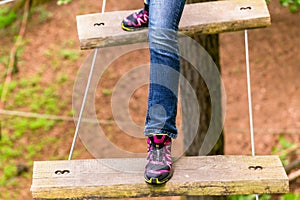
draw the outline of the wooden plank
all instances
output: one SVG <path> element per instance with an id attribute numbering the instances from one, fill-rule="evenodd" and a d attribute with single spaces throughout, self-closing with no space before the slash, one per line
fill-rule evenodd
<path id="1" fill-rule="evenodd" d="M 201 156 L 199 157 L 184 157 L 177 160 L 174 165 L 175 171 L 172 179 L 164 185 L 160 186 L 152 186 L 145 183 L 143 178 L 145 159 L 141 158 L 80 160 L 64 161 L 42 161 L 34 162 L 33 175 L 33 180 L 31 190 L 34 199 L 81 199 L 104 198 L 146 197 L 161 196 L 203 195 L 222 195 L 245 194 L 285 193 L 289 191 L 288 178 L 280 161 L 277 156 Z"/>
<path id="2" fill-rule="evenodd" d="M 182 33 L 189 34 L 196 32 L 207 34 L 211 34 L 255 28 L 265 27 L 270 25 L 270 15 L 265 0 L 225 0 L 223 1 L 216 1 L 203 3 L 189 4 L 185 6 L 182 18 L 179 26 Z M 113 46 L 133 43 L 146 41 L 147 35 L 147 30 L 135 32 L 126 32 L 121 29 L 121 23 L 122 19 L 135 11 L 115 11 L 102 14 L 97 13 L 77 16 L 77 26 L 81 49 L 89 49 L 99 47 Z"/>

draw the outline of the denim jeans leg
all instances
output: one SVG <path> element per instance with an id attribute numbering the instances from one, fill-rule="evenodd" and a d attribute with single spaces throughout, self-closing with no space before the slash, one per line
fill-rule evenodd
<path id="1" fill-rule="evenodd" d="M 148 35 L 149 39 L 150 57 L 150 81 L 148 99 L 148 106 L 146 118 L 145 130 L 144 132 L 147 137 L 153 134 L 166 134 L 172 138 L 176 138 L 178 133 L 176 126 L 177 103 L 179 75 L 180 71 L 180 61 L 177 40 L 177 34 L 178 26 L 184 6 L 186 0 L 149 0 L 149 31 Z"/>

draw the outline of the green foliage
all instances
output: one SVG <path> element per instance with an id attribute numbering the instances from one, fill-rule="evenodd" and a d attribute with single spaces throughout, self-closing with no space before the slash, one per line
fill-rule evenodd
<path id="1" fill-rule="evenodd" d="M 71 109 L 73 110 L 71 110 L 68 112 L 68 116 L 74 116 L 75 114 L 75 110 Z M 72 130 L 72 132 L 73 132 L 73 131 Z"/>
<path id="2" fill-rule="evenodd" d="M 300 149 L 297 149 L 297 144 L 296 142 L 294 143 L 288 141 L 284 136 L 285 135 L 280 135 L 279 140 L 279 145 L 274 147 L 272 151 L 273 154 L 279 155 L 280 158 L 283 164 L 284 165 L 285 165 L 289 164 L 290 160 L 290 155 L 291 150 L 296 149 L 294 153 L 296 154 L 300 154 Z"/>
<path id="3" fill-rule="evenodd" d="M 68 79 L 68 75 L 64 73 L 62 73 L 58 75 L 57 79 L 58 83 L 63 84 L 61 83 L 65 83 Z"/>
<path id="4" fill-rule="evenodd" d="M 6 55 L 2 55 L 0 58 L 0 63 L 1 63 L 5 65 L 7 65 L 9 60 L 9 58 L 8 54 Z"/>
<path id="5" fill-rule="evenodd" d="M 45 49 L 44 55 L 48 58 L 50 58 L 52 56 L 52 52 L 48 49 L 46 51 Z"/>
<path id="6" fill-rule="evenodd" d="M 73 61 L 77 60 L 79 57 L 81 52 L 77 50 L 69 49 L 64 49 L 60 50 L 60 55 L 65 59 Z"/>
<path id="7" fill-rule="evenodd" d="M 10 92 L 14 90 L 17 86 L 17 82 L 15 81 L 11 81 L 8 85 L 8 91 Z"/>
<path id="8" fill-rule="evenodd" d="M 287 193 L 289 194 L 286 194 L 282 196 L 281 196 L 280 200 L 299 200 L 300 199 L 300 195 L 295 193 L 296 194 Z"/>
<path id="9" fill-rule="evenodd" d="M 10 92 L 14 90 L 17 86 L 17 83 L 15 81 L 11 81 L 7 86 L 8 93 L 9 92 Z M 3 87 L 2 83 L 0 86 L 0 97 L 2 95 Z"/>
<path id="10" fill-rule="evenodd" d="M 5 128 L 6 129 L 2 129 L 2 138 L 0 141 L 0 172 L 3 172 L 0 177 L 0 186 L 13 185 L 15 184 L 14 178 L 20 175 L 17 172 L 16 168 L 18 160 L 31 160 L 35 157 L 37 157 L 45 146 L 53 143 L 57 141 L 52 138 L 47 139 L 47 136 L 38 142 L 24 144 L 22 141 L 32 141 L 36 136 L 32 135 L 33 131 L 39 133 L 44 130 L 47 130 L 55 125 L 55 121 L 51 120 L 30 118 L 12 117 L 2 122 Z M 26 177 L 26 173 L 21 175 Z"/>
<path id="11" fill-rule="evenodd" d="M 10 182 L 11 184 L 15 184 L 14 182 L 9 179 L 11 179 L 16 176 L 17 172 L 17 169 L 15 165 L 11 164 L 6 164 L 4 168 L 3 169 L 3 175 L 0 179 L 0 186 L 4 186 L 8 183 L 6 182 Z"/>
<path id="12" fill-rule="evenodd" d="M 13 129 L 14 131 L 12 135 L 11 139 L 16 140 L 22 137 L 28 129 L 30 122 L 30 120 L 26 118 L 15 118 L 11 125 L 10 125 Z"/>
<path id="13" fill-rule="evenodd" d="M 281 5 L 282 5 L 288 8 L 292 13 L 296 12 L 300 10 L 300 0 L 279 0 Z M 266 0 L 267 4 L 268 3 L 272 0 Z"/>
<path id="14" fill-rule="evenodd" d="M 250 195 L 236 195 L 228 197 L 229 200 L 254 200 L 256 199 L 256 195 L 254 194 Z M 265 195 L 260 195 L 259 198 L 261 200 L 269 200 L 271 199 L 271 195 L 263 194 Z"/>
<path id="15" fill-rule="evenodd" d="M 17 87 L 18 90 L 14 92 L 14 93 L 10 99 L 14 99 L 8 104 L 8 108 L 13 109 L 13 107 L 20 107 L 25 106 L 29 107 L 31 112 L 34 112 L 50 114 L 57 114 L 64 105 L 59 98 L 55 88 L 55 84 L 48 87 L 42 87 L 39 83 L 39 77 L 35 76 L 28 80 L 26 79 L 21 79 L 18 83 L 14 82 L 11 82 L 10 85 L 11 90 Z M 63 76 L 57 81 L 63 82 L 67 77 Z M 1 86 L 0 89 L 1 92 Z"/>
<path id="16" fill-rule="evenodd" d="M 45 133 L 58 124 L 56 121 L 43 118 L 10 117 L 6 117 L 1 120 L 2 124 L 2 128 L 0 144 L 0 186 L 13 186 L 16 182 L 17 178 L 20 174 L 16 173 L 17 162 L 21 160 L 26 163 L 26 162 L 31 165 L 34 158 L 38 158 L 45 147 L 46 146 L 52 145 L 58 142 L 57 138 L 47 136 L 42 134 Z M 49 86 L 42 85 L 41 79 L 38 75 L 31 77 L 28 79 L 23 78 L 19 80 L 10 82 L 8 88 L 7 109 L 16 110 L 26 109 L 31 112 L 45 113 L 50 114 L 56 114 L 61 110 L 63 110 L 64 103 L 58 95 L 57 92 L 57 88 L 68 78 L 66 74 L 61 74 L 55 82 Z M 0 199 L 6 195 L 4 194 L 0 194 Z M 25 173 L 20 176 L 29 176 Z M 0 85 L 0 93 L 2 89 L 2 85 Z"/>
<path id="17" fill-rule="evenodd" d="M 67 4 L 72 2 L 72 0 L 58 0 L 57 3 L 57 5 L 62 5 Z"/>
<path id="18" fill-rule="evenodd" d="M 280 0 L 281 5 L 285 6 L 285 7 L 289 8 L 290 11 L 293 12 L 299 11 L 300 7 L 300 0 Z"/>
<path id="19" fill-rule="evenodd" d="M 110 89 L 103 89 L 102 92 L 103 95 L 107 96 L 111 95 L 113 91 Z"/>
<path id="20" fill-rule="evenodd" d="M 14 158 L 21 155 L 21 154 L 22 153 L 17 150 L 13 148 L 11 148 L 11 147 L 7 145 L 3 145 L 0 150 L 2 156 L 3 154 L 5 157 Z"/>
<path id="21" fill-rule="evenodd" d="M 3 85 L 1 83 L 0 88 L 0 97 L 2 95 L 3 89 Z"/>
<path id="22" fill-rule="evenodd" d="M 46 8 L 42 6 L 37 6 L 39 7 L 35 7 L 33 10 L 33 12 L 38 14 L 38 22 L 41 23 L 45 22 L 46 21 L 54 15 L 46 9 Z"/>
<path id="23" fill-rule="evenodd" d="M 7 132 L 4 132 L 3 135 L 2 140 L 0 140 L 0 172 L 2 172 L 1 176 L 0 177 L 0 186 L 3 186 L 10 183 L 11 184 L 15 183 L 14 182 L 10 180 L 17 175 L 16 166 L 12 161 L 15 158 L 19 156 L 21 156 L 21 152 L 19 151 L 15 148 L 13 148 L 14 145 L 7 134 Z"/>
<path id="24" fill-rule="evenodd" d="M 34 131 L 35 130 L 40 130 L 40 129 L 45 131 L 49 131 L 51 127 L 52 128 L 54 126 L 55 122 L 53 120 L 49 120 L 44 118 L 38 118 L 34 120 L 32 120 L 32 121 L 29 125 L 29 129 Z"/>
<path id="25" fill-rule="evenodd" d="M 2 7 L 4 8 L 0 8 L 0 28 L 4 28 L 8 26 L 14 22 L 17 17 L 16 12 L 12 10 L 9 9 L 9 7 Z"/>
<path id="26" fill-rule="evenodd" d="M 294 141 L 292 142 L 288 141 L 284 135 L 282 133 L 279 138 L 278 145 L 274 147 L 272 153 L 278 155 L 279 155 L 280 158 L 282 162 L 285 166 L 289 164 L 292 160 L 290 159 L 295 155 L 299 155 L 300 153 L 300 149 L 298 149 L 298 141 Z M 289 194 L 282 195 L 280 198 L 280 200 L 299 200 L 300 198 L 299 194 L 294 193 L 296 194 L 289 193 Z"/>
<path id="27" fill-rule="evenodd" d="M 9 164 L 5 166 L 3 170 L 4 176 L 7 176 L 5 177 L 10 178 L 16 175 L 16 166 L 11 164 Z"/>

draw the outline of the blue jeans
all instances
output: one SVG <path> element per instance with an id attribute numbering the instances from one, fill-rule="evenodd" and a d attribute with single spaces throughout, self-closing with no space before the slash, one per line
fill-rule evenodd
<path id="1" fill-rule="evenodd" d="M 178 25 L 181 17 L 185 2 L 185 0 L 147 0 L 149 7 L 149 30 L 148 34 L 150 54 L 150 81 L 148 97 L 148 105 L 145 128 L 144 132 L 145 136 L 150 136 L 154 134 L 166 134 L 172 138 L 176 138 L 178 133 L 176 126 L 177 105 L 178 95 L 178 87 L 180 68 L 180 59 L 177 38 Z"/>

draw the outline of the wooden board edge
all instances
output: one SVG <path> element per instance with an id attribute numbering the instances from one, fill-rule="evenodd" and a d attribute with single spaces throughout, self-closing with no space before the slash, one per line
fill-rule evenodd
<path id="1" fill-rule="evenodd" d="M 132 187 L 137 189 L 129 189 L 125 186 L 103 187 L 95 187 L 75 188 L 71 187 L 59 188 L 51 188 L 51 190 L 44 188 L 34 189 L 36 188 L 31 188 L 33 199 L 77 199 L 81 198 L 82 199 L 94 197 L 101 198 L 133 198 L 143 197 L 174 196 L 183 196 L 187 195 L 192 196 L 205 196 L 234 195 L 261 194 L 281 194 L 288 193 L 289 189 L 288 180 L 274 180 L 271 185 L 262 182 L 259 186 L 252 185 L 250 188 L 251 183 L 248 183 L 249 187 L 246 188 L 244 184 L 240 184 L 232 183 L 232 185 L 227 185 L 223 187 L 215 185 L 204 186 L 200 184 L 195 184 L 190 187 L 188 183 L 186 185 L 182 184 L 178 185 L 170 183 L 167 187 L 161 186 L 151 186 L 146 184 L 142 186 Z"/>
<path id="2" fill-rule="evenodd" d="M 223 22 L 223 28 L 221 28 L 219 23 L 200 26 L 193 26 L 182 28 L 178 32 L 187 36 L 191 36 L 192 34 L 201 32 L 201 34 L 218 34 L 222 33 L 231 32 L 241 31 L 246 29 L 250 29 L 265 28 L 271 25 L 271 19 L 268 17 L 262 17 L 264 18 L 259 18 L 251 20 L 244 20 L 239 22 L 244 24 L 241 26 L 236 26 L 237 23 L 227 22 Z M 119 40 L 117 39 L 112 40 L 113 37 L 102 38 L 98 38 L 80 39 L 80 50 L 87 50 L 97 48 L 102 48 L 114 46 L 130 45 L 131 44 L 147 41 L 147 37 L 144 36 L 138 39 L 137 40 L 136 34 L 126 34 L 125 39 L 123 37 L 123 41 L 114 42 L 114 40 Z M 253 21 L 258 21 L 260 24 L 253 25 Z M 140 34 L 145 34 L 144 32 Z"/>

